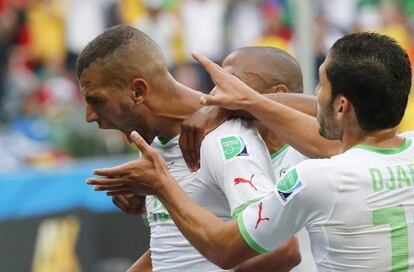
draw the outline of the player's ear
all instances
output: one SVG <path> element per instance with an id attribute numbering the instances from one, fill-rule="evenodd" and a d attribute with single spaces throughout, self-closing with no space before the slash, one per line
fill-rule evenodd
<path id="1" fill-rule="evenodd" d="M 337 120 L 342 120 L 346 117 L 345 116 L 349 114 L 351 109 L 351 104 L 349 100 L 345 97 L 341 95 L 339 95 L 335 100 L 334 106 L 336 109 L 337 116 Z"/>
<path id="2" fill-rule="evenodd" d="M 280 84 L 273 86 L 270 91 L 270 93 L 287 93 L 289 90 L 287 86 L 283 84 Z"/>
<path id="3" fill-rule="evenodd" d="M 131 84 L 132 98 L 134 100 L 136 104 L 140 104 L 144 102 L 144 101 L 148 95 L 150 90 L 148 82 L 142 78 L 135 78 L 132 82 Z"/>

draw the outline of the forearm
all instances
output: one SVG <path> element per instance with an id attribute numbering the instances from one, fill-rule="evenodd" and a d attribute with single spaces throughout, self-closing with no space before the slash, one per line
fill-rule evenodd
<path id="1" fill-rule="evenodd" d="M 127 272 L 152 272 L 151 251 L 150 253 L 150 250 L 147 250 L 133 265 L 129 268 Z"/>
<path id="2" fill-rule="evenodd" d="M 269 94 L 264 94 L 265 97 L 273 101 L 284 105 L 288 107 L 309 115 L 316 117 L 316 109 L 315 105 L 316 101 L 316 97 L 312 95 L 307 95 L 296 93 L 271 93 Z"/>
<path id="3" fill-rule="evenodd" d="M 229 269 L 247 259 L 257 254 L 247 246 L 240 234 L 235 219 L 225 223 L 207 210 L 195 204 L 181 189 L 172 178 L 169 181 L 165 182 L 159 191 L 158 196 L 165 206 L 177 226 L 190 243 L 204 256 L 209 260 L 219 266 L 225 269 Z"/>
<path id="4" fill-rule="evenodd" d="M 283 140 L 291 145 L 301 153 L 311 158 L 320 157 L 329 157 L 341 152 L 341 146 L 339 141 L 331 141 L 324 138 L 319 134 L 319 125 L 316 118 L 296 110 L 285 105 L 271 100 L 261 95 L 251 95 L 243 106 L 243 109 L 251 114 L 258 120 L 270 129 Z"/>
<path id="5" fill-rule="evenodd" d="M 234 269 L 234 272 L 250 272 L 248 271 L 263 272 L 271 271 L 276 272 L 285 272 L 289 271 L 294 267 L 300 263 L 301 259 L 298 242 L 294 236 L 286 242 L 280 246 L 275 250 L 268 253 L 257 256 L 246 261 L 241 264 Z"/>
<path id="6" fill-rule="evenodd" d="M 312 116 L 316 116 L 316 107 L 315 109 L 316 98 L 313 96 L 300 94 L 286 93 L 272 93 L 268 94 L 263 94 L 263 96 L 275 102 L 277 102 L 286 106 L 292 108 L 296 110 Z M 234 111 L 230 111 L 225 109 L 223 109 L 229 117 L 237 118 L 252 119 L 256 119 L 253 115 L 246 111 L 238 110 Z"/>

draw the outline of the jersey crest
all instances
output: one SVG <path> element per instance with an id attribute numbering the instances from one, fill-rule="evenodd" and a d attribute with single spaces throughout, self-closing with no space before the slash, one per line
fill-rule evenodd
<path id="1" fill-rule="evenodd" d="M 277 194 L 282 204 L 283 205 L 287 204 L 291 199 L 305 187 L 305 185 L 298 175 L 296 169 L 293 169 L 290 171 L 279 180 L 276 185 Z"/>
<path id="2" fill-rule="evenodd" d="M 228 162 L 233 159 L 237 157 L 249 156 L 249 154 L 247 150 L 247 147 L 242 137 L 238 136 L 228 136 L 220 138 L 220 143 L 221 147 L 224 157 L 225 161 Z"/>

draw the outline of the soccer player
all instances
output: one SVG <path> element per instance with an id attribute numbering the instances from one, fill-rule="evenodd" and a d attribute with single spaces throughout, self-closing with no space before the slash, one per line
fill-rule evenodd
<path id="1" fill-rule="evenodd" d="M 108 30 L 89 43 L 78 58 L 77 72 L 83 94 L 87 103 L 86 110 L 86 121 L 97 122 L 102 129 L 118 129 L 128 136 L 131 131 L 138 130 L 152 147 L 159 152 L 167 163 L 166 169 L 175 179 L 178 185 L 198 203 L 220 218 L 227 221 L 236 216 L 249 204 L 266 195 L 273 187 L 273 176 L 268 152 L 255 127 L 253 122 L 239 119 L 231 120 L 224 123 L 203 141 L 201 163 L 203 167 L 197 172 L 191 172 L 186 165 L 178 145 L 178 137 L 182 121 L 201 107 L 199 100 L 202 94 L 186 87 L 175 81 L 168 72 L 165 61 L 157 45 L 143 33 L 130 27 L 118 26 Z M 146 200 L 147 217 L 151 231 L 150 250 L 132 268 L 138 271 L 193 271 L 223 271 L 198 253 L 180 233 L 165 208 L 156 196 L 149 196 Z M 300 258 L 296 242 L 293 238 L 276 251 L 274 257 L 280 271 L 286 271 L 298 263 Z M 118 200 L 114 200 L 119 207 L 123 204 Z M 153 267 L 149 267 L 149 258 Z"/>
<path id="2" fill-rule="evenodd" d="M 411 69 L 407 54 L 396 42 L 389 37 L 373 33 L 353 33 L 340 39 L 334 44 L 320 70 L 320 82 L 317 89 L 317 112 L 320 134 L 327 138 L 341 140 L 344 153 L 328 159 L 306 160 L 289 171 L 279 180 L 273 193 L 251 205 L 238 215 L 236 220 L 224 222 L 191 201 L 170 176 L 160 156 L 153 151 L 136 132 L 131 133 L 131 138 L 143 153 L 143 157 L 126 165 L 107 169 L 99 169 L 94 172 L 105 177 L 87 180 L 101 189 L 114 190 L 120 185 L 126 191 L 145 194 L 144 187 L 159 197 L 178 227 L 192 244 L 208 259 L 224 268 L 231 267 L 257 254 L 272 250 L 305 225 L 311 235 L 312 249 L 319 271 L 410 271 L 414 269 L 414 146 L 410 137 L 406 138 L 396 135 L 396 127 L 404 114 L 411 85 Z M 273 119 L 290 119 L 279 116 L 288 115 L 301 124 L 302 115 L 284 106 L 269 100 L 256 93 L 245 84 L 196 52 L 195 57 L 207 69 L 217 86 L 214 96 L 203 97 L 201 103 L 209 105 L 220 105 L 232 109 L 246 110 L 259 120 L 270 125 Z"/>
<path id="3" fill-rule="evenodd" d="M 246 47 L 235 51 L 225 58 L 222 66 L 225 71 L 235 76 L 248 85 L 249 87 L 262 94 L 289 93 L 303 93 L 303 82 L 301 69 L 297 61 L 285 51 L 276 48 L 268 47 Z M 288 169 L 293 166 L 306 159 L 306 157 L 284 142 L 275 134 L 271 130 L 259 123 L 255 124 L 271 155 L 272 167 L 276 180 Z M 304 228 L 298 235 L 302 261 L 293 271 L 317 271 L 312 257 L 309 242 L 309 236 Z M 278 264 L 274 262 L 273 251 L 271 253 L 256 257 L 240 265 L 237 271 L 273 271 Z M 311 99 L 304 104 L 301 110 L 314 114 L 314 103 Z"/>

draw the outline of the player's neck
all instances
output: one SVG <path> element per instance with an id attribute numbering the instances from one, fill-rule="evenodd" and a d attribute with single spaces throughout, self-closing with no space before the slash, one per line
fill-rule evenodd
<path id="1" fill-rule="evenodd" d="M 270 154 L 273 154 L 280 150 L 282 147 L 286 145 L 287 144 L 283 141 L 275 134 L 270 130 L 268 129 L 259 129 L 259 131 L 268 149 Z"/>
<path id="2" fill-rule="evenodd" d="M 359 129 L 355 129 L 352 131 L 349 130 L 344 132 L 342 142 L 345 151 L 353 146 L 360 144 L 372 146 L 382 148 L 396 148 L 403 144 L 403 138 L 399 137 L 396 132 L 398 131 L 395 127 L 390 129 L 385 129 L 372 132 L 366 132 Z"/>
<path id="3" fill-rule="evenodd" d="M 164 137 L 172 137 L 178 135 L 181 129 L 181 123 L 195 112 L 201 108 L 200 99 L 202 93 L 183 85 L 173 79 L 168 84 L 169 89 L 164 91 L 162 95 L 158 98 L 155 113 L 157 136 Z"/>

